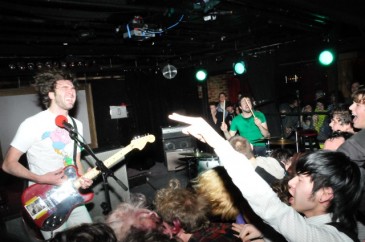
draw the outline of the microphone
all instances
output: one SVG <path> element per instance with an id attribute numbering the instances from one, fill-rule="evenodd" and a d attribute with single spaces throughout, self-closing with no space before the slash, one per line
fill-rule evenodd
<path id="1" fill-rule="evenodd" d="M 63 128 L 70 132 L 75 132 L 74 127 L 70 124 L 69 124 L 67 119 L 66 117 L 62 115 L 58 115 L 55 120 L 56 125 L 61 128 Z"/>

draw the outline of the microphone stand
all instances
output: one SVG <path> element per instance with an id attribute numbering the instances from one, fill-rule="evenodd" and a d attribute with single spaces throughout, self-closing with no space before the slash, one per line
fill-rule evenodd
<path id="1" fill-rule="evenodd" d="M 298 105 L 297 109 L 298 119 L 297 127 L 295 131 L 296 148 L 297 153 L 299 153 L 299 131 L 303 130 L 302 129 L 301 120 L 301 115 L 302 113 L 300 107 L 300 93 L 298 88 L 296 91 L 296 96 Z"/>
<path id="2" fill-rule="evenodd" d="M 78 136 L 79 136 L 79 134 L 71 129 L 67 129 L 71 138 L 72 139 L 77 142 L 86 150 L 88 154 L 92 156 L 95 160 L 96 170 L 100 170 L 102 177 L 103 181 L 103 185 L 105 196 L 105 202 L 102 203 L 101 206 L 103 210 L 104 215 L 108 214 L 111 210 L 111 203 L 109 191 L 108 177 L 112 177 L 126 192 L 129 188 L 120 180 L 115 176 L 113 171 L 106 167 L 103 162 L 98 159 L 94 153 L 88 145 L 80 140 Z"/>

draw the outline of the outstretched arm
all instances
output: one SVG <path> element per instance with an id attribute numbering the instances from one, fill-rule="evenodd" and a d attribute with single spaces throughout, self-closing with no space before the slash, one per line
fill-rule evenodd
<path id="1" fill-rule="evenodd" d="M 276 230 L 280 233 L 289 241 L 334 241 L 338 242 L 349 241 L 349 237 L 335 229 L 325 226 L 317 226 L 309 225 L 305 219 L 297 212 L 293 208 L 288 206 L 282 202 L 269 186 L 254 170 L 248 159 L 243 155 L 234 150 L 232 146 L 219 135 L 204 119 L 179 115 L 180 114 L 172 114 L 168 118 L 191 125 L 183 130 L 183 132 L 192 135 L 202 141 L 207 143 L 214 148 L 216 153 L 219 157 L 221 163 L 225 168 L 235 184 L 249 203 L 255 212 L 272 226 Z"/>

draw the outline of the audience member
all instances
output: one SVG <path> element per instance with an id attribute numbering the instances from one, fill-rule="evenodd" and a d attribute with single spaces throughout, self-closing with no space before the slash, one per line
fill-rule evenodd
<path id="1" fill-rule="evenodd" d="M 126 239 L 132 229 L 140 230 L 145 232 L 152 231 L 163 232 L 164 228 L 162 219 L 157 215 L 157 213 L 146 208 L 146 201 L 144 195 L 138 194 L 132 198 L 130 203 L 124 202 L 120 204 L 107 216 L 106 220 L 106 224 L 110 226 L 113 230 L 116 235 L 118 242 L 127 242 L 128 240 Z"/>
<path id="2" fill-rule="evenodd" d="M 229 132 L 227 129 L 227 125 L 223 124 L 221 128 L 223 131 L 226 138 L 228 139 L 236 135 L 238 131 L 240 136 L 245 137 L 253 146 L 254 154 L 260 156 L 266 156 L 266 144 L 264 140 L 260 140 L 263 138 L 268 138 L 270 134 L 267 125 L 265 116 L 262 112 L 253 110 L 252 100 L 248 95 L 243 95 L 240 101 L 240 108 L 242 111 L 241 115 L 236 116 L 233 120 Z"/>
<path id="3" fill-rule="evenodd" d="M 354 81 L 353 83 L 352 81 L 351 88 L 351 94 L 355 93 L 357 91 L 361 88 L 364 88 L 364 85 L 358 81 Z"/>
<path id="4" fill-rule="evenodd" d="M 313 124 L 315 129 L 318 133 L 317 139 L 320 141 L 325 141 L 328 137 L 330 134 L 330 130 L 328 124 L 328 115 L 325 113 L 327 112 L 326 107 L 326 103 L 324 99 L 317 99 L 316 103 L 315 112 L 317 112 L 313 117 Z"/>
<path id="5" fill-rule="evenodd" d="M 218 111 L 217 104 L 218 103 L 212 102 L 209 103 L 210 114 L 208 120 L 208 121 L 213 128 L 219 133 L 223 135 L 223 134 L 220 128 L 222 124 L 223 120 L 223 113 L 219 113 Z"/>
<path id="6" fill-rule="evenodd" d="M 50 242 L 118 242 L 113 230 L 109 226 L 104 223 L 85 223 L 74 227 L 63 230 L 65 231 L 57 232 L 52 239 L 48 240 Z"/>
<path id="7" fill-rule="evenodd" d="M 233 119 L 236 115 L 236 113 L 235 113 L 233 104 L 231 102 L 227 102 L 226 105 L 226 111 L 227 115 L 225 121 L 226 125 L 227 123 L 228 129 L 229 129 L 231 125 Z"/>
<path id="8" fill-rule="evenodd" d="M 298 112 L 298 108 L 299 104 L 297 99 L 293 96 L 289 101 L 288 103 L 284 103 L 280 105 L 279 110 L 281 117 L 282 137 L 286 138 L 287 139 L 295 139 L 295 132 L 299 124 Z"/>
<path id="9" fill-rule="evenodd" d="M 355 131 L 352 125 L 352 117 L 350 112 L 347 106 L 343 105 L 335 107 L 332 111 L 331 116 L 331 121 L 329 125 L 333 132 L 331 136 L 325 141 L 324 145 L 324 149 L 333 150 L 337 150 L 337 149 L 344 141 L 352 136 L 355 132 Z"/>
<path id="10" fill-rule="evenodd" d="M 237 116 L 241 114 L 241 110 L 239 106 L 240 105 L 235 105 L 234 109 L 235 111 L 235 116 Z"/>
<path id="11" fill-rule="evenodd" d="M 313 120 L 313 114 L 312 116 L 313 109 L 311 105 L 309 103 L 302 108 L 302 113 L 300 117 L 301 123 L 301 128 L 304 130 L 312 130 L 314 129 Z"/>
<path id="12" fill-rule="evenodd" d="M 355 131 L 352 122 L 352 116 L 348 106 L 346 105 L 341 105 L 334 107 L 332 111 L 331 112 L 331 121 L 329 125 L 333 132 L 334 131 L 339 131 L 344 132 L 355 133 Z"/>
<path id="13" fill-rule="evenodd" d="M 285 172 L 285 168 L 284 170 L 285 165 L 274 158 L 270 157 L 259 156 L 255 157 L 253 153 L 252 148 L 247 139 L 240 136 L 233 136 L 229 141 L 233 148 L 237 151 L 245 155 L 251 163 L 255 170 L 267 183 L 271 185 L 275 180 L 284 178 Z"/>
<path id="14" fill-rule="evenodd" d="M 212 219 L 225 222 L 228 221 L 235 221 L 240 222 L 240 217 L 243 218 L 245 224 L 249 223 L 253 224 L 262 231 L 265 237 L 277 242 L 286 240 L 271 227 L 265 223 L 262 219 L 255 214 L 245 198 L 242 195 L 239 190 L 230 177 L 224 167 L 218 166 L 199 174 L 196 178 L 191 181 L 192 186 L 198 195 L 206 198 L 210 205 L 210 214 Z"/>
<path id="15" fill-rule="evenodd" d="M 222 115 L 222 120 L 223 120 L 227 117 L 226 106 L 227 101 L 227 97 L 226 93 L 222 92 L 220 93 L 219 94 L 219 101 L 217 105 L 217 113 L 218 111 L 219 115 Z M 223 119 L 223 115 L 224 113 L 224 117 Z"/>
<path id="16" fill-rule="evenodd" d="M 330 114 L 336 107 L 344 105 L 344 98 L 341 93 L 337 91 L 334 91 L 329 94 L 328 106 L 327 109 Z"/>
<path id="17" fill-rule="evenodd" d="M 138 229 L 132 228 L 129 232 L 125 239 L 125 241 L 130 242 L 180 242 L 180 240 L 173 238 L 168 235 L 164 234 L 159 231 L 153 230 L 146 231 Z"/>
<path id="18" fill-rule="evenodd" d="M 361 177 L 359 167 L 341 152 L 325 151 L 321 150 L 305 155 L 298 160 L 296 166 L 296 176 L 289 181 L 290 193 L 294 198 L 290 200 L 291 206 L 284 204 L 264 181 L 254 171 L 250 162 L 241 154 L 237 152 L 217 133 L 209 125 L 204 119 L 173 114 L 169 116 L 171 119 L 189 124 L 183 131 L 190 134 L 212 146 L 235 184 L 248 201 L 255 212 L 280 233 L 289 241 L 350 241 L 357 240 L 356 233 L 356 223 L 355 216 L 361 196 L 363 183 Z M 353 113 L 357 113 L 354 108 Z M 354 124 L 358 122 L 354 120 Z"/>
<path id="19" fill-rule="evenodd" d="M 334 131 L 328 139 L 324 142 L 323 149 L 326 150 L 330 150 L 335 151 L 348 139 L 353 135 L 353 133 L 338 131 Z"/>
<path id="20" fill-rule="evenodd" d="M 285 171 L 285 173 L 286 175 L 288 171 L 292 165 L 292 158 L 294 154 L 293 150 L 284 148 L 275 148 L 270 155 L 270 157 L 274 158 L 275 160 L 279 161 L 279 165 L 280 163 L 283 167 Z"/>
<path id="21" fill-rule="evenodd" d="M 239 239 L 233 235 L 230 223 L 210 223 L 208 218 L 209 208 L 210 210 L 209 203 L 204 197 L 198 195 L 191 189 L 185 188 L 181 188 L 178 180 L 171 180 L 168 188 L 164 188 L 157 191 L 154 203 L 157 211 L 168 225 L 173 235 L 185 242 L 206 241 L 239 241 Z"/>
<path id="22" fill-rule="evenodd" d="M 349 94 L 346 99 L 345 103 L 351 105 L 353 101 L 352 96 L 352 94 L 356 92 L 359 89 L 361 89 L 365 87 L 363 84 L 358 81 L 354 81 L 350 83 L 349 89 L 347 93 L 349 93 Z"/>
<path id="23" fill-rule="evenodd" d="M 352 98 L 353 96 L 353 103 L 349 108 L 353 116 L 354 116 L 353 121 L 353 127 L 361 130 L 345 141 L 337 150 L 338 151 L 342 152 L 350 158 L 350 159 L 358 164 L 362 172 L 362 176 L 365 181 L 365 171 L 364 167 L 365 163 L 365 141 L 364 143 L 365 137 L 365 88 L 361 88 L 354 92 Z M 363 198 L 359 209 L 364 217 L 365 215 L 365 195 Z M 364 223 L 365 225 L 365 221 L 361 221 Z"/>

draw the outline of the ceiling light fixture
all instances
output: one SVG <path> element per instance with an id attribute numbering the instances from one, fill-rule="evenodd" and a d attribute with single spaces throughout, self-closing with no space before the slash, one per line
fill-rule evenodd
<path id="1" fill-rule="evenodd" d="M 163 76 L 167 79 L 171 79 L 175 77 L 177 75 L 177 71 L 176 67 L 170 64 L 168 64 L 163 67 L 162 72 Z"/>

